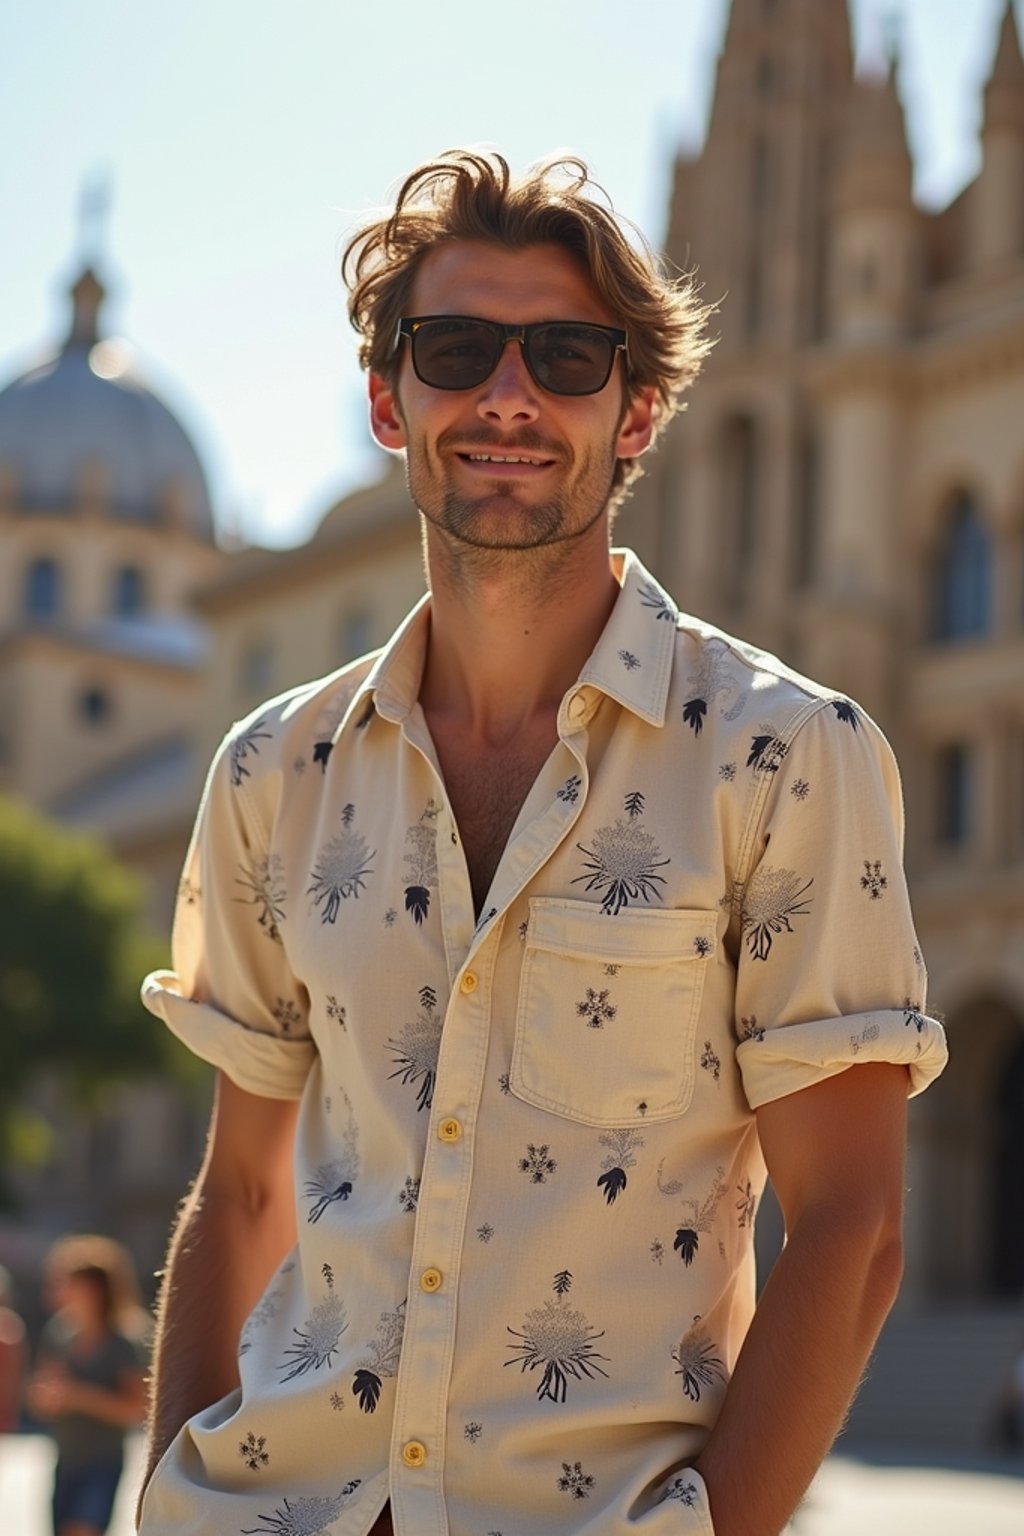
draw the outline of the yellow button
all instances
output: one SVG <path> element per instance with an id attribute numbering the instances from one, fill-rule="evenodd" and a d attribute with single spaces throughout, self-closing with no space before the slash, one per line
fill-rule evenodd
<path id="1" fill-rule="evenodd" d="M 431 1267 L 423 1271 L 420 1277 L 420 1284 L 422 1291 L 430 1293 L 435 1292 L 442 1286 L 442 1274 L 437 1268 Z"/>
<path id="2" fill-rule="evenodd" d="M 461 1135 L 462 1129 L 459 1120 L 452 1118 L 447 1118 L 439 1123 L 438 1130 L 438 1135 L 441 1140 L 449 1143 L 457 1141 Z"/>
<path id="3" fill-rule="evenodd" d="M 402 1448 L 402 1458 L 405 1464 L 412 1468 L 418 1468 L 424 1465 L 426 1458 L 426 1450 L 422 1443 L 415 1441 L 410 1441 Z"/>
<path id="4" fill-rule="evenodd" d="M 462 977 L 460 984 L 460 990 L 466 994 L 470 994 L 476 989 L 478 982 L 476 974 L 470 971 L 465 973 Z"/>

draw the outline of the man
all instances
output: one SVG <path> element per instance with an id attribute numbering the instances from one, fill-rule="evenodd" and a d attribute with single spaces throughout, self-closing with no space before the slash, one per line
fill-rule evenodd
<path id="1" fill-rule="evenodd" d="M 900 869 L 901 808 L 895 764 L 876 728 L 857 707 L 678 611 L 631 554 L 608 552 L 612 510 L 708 347 L 693 286 L 672 284 L 588 195 L 585 167 L 546 165 L 515 181 L 501 158 L 458 152 L 412 173 L 391 215 L 358 235 L 347 255 L 376 441 L 407 458 L 409 487 L 422 520 L 430 594 L 381 653 L 270 703 L 232 731 L 212 769 L 183 883 L 175 934 L 176 971 L 149 980 L 148 1004 L 221 1073 L 209 1152 L 172 1244 L 158 1346 L 151 1458 L 166 1454 L 144 1497 L 143 1532 L 549 1536 L 553 1532 L 774 1536 L 789 1517 L 835 1434 L 899 1281 L 905 1102 L 943 1066 L 942 1029 L 923 1014 L 924 977 Z M 752 1225 L 767 1163 L 786 1216 L 789 1241 L 754 1312 Z"/>

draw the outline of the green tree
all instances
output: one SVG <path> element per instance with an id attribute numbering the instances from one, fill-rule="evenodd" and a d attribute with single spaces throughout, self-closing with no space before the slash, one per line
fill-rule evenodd
<path id="1" fill-rule="evenodd" d="M 0 797 L 0 1038 L 4 1043 L 0 1080 L 0 1145 L 5 1161 L 25 1154 L 32 1139 L 33 1118 L 23 1099 L 24 1087 L 43 1069 L 59 1071 L 74 1094 L 88 1097 L 121 1080 L 178 1065 L 161 1029 L 138 1001 L 141 975 L 165 960 L 166 947 L 147 932 L 142 918 L 142 888 L 101 842 L 49 823 L 21 801 Z"/>

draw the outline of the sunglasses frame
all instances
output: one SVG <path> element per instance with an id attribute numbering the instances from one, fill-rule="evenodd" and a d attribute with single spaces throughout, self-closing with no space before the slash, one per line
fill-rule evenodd
<path id="1" fill-rule="evenodd" d="M 487 320 L 482 317 L 451 314 L 433 314 L 400 318 L 396 329 L 393 351 L 397 351 L 403 336 L 410 341 L 412 366 L 417 378 L 428 387 L 448 392 L 458 392 L 479 387 L 491 377 L 498 366 L 508 340 L 515 340 L 520 343 L 525 364 L 534 382 L 547 392 L 563 398 L 579 398 L 598 393 L 606 387 L 614 368 L 616 353 L 621 351 L 628 354 L 628 337 L 625 329 L 587 321 L 569 320 L 554 320 L 517 324 L 508 324 Z M 423 377 L 417 365 L 415 341 L 416 331 L 430 321 L 460 321 L 483 326 L 499 338 L 493 366 L 477 383 L 463 386 L 436 384 Z M 555 389 L 538 377 L 530 357 L 529 336 L 542 328 L 559 325 L 582 327 L 600 333 L 612 343 L 612 349 L 607 372 L 601 384 L 592 389 L 581 391 L 566 391 Z"/>

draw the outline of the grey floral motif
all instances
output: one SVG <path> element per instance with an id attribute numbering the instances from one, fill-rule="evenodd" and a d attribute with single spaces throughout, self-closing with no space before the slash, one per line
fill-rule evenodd
<path id="1" fill-rule="evenodd" d="M 725 782 L 732 782 L 736 779 L 737 767 L 736 762 L 728 762 L 719 766 L 719 777 Z"/>
<path id="2" fill-rule="evenodd" d="M 293 761 L 292 767 L 295 774 L 300 777 L 305 773 L 307 766 L 306 760 L 301 756 L 297 756 Z"/>
<path id="3" fill-rule="evenodd" d="M 347 1121 L 340 1139 L 339 1155 L 322 1164 L 316 1166 L 305 1184 L 304 1193 L 306 1199 L 312 1202 L 306 1220 L 311 1224 L 317 1223 L 329 1207 L 339 1202 L 348 1202 L 360 1170 L 360 1157 L 358 1145 L 358 1129 L 349 1103 L 346 1097 Z"/>
<path id="4" fill-rule="evenodd" d="M 587 987 L 584 998 L 576 1004 L 576 1012 L 578 1016 L 585 1019 L 589 1028 L 601 1029 L 606 1021 L 612 1021 L 617 1015 L 617 1007 L 609 1002 L 609 989 L 597 990 Z"/>
<path id="5" fill-rule="evenodd" d="M 863 1045 L 872 1043 L 880 1037 L 880 1025 L 875 1024 L 866 1024 L 858 1034 L 850 1036 L 850 1048 L 853 1055 L 858 1055 Z"/>
<path id="6" fill-rule="evenodd" d="M 301 1015 L 293 1000 L 278 997 L 272 1012 L 272 1016 L 279 1025 L 283 1033 L 288 1034 L 294 1024 L 301 1022 Z"/>
<path id="7" fill-rule="evenodd" d="M 589 1492 L 595 1485 L 595 1477 L 583 1472 L 580 1461 L 571 1464 L 566 1462 L 562 1462 L 562 1472 L 557 1481 L 558 1488 L 562 1491 L 569 1493 L 574 1500 L 581 1500 L 589 1497 Z"/>
<path id="8" fill-rule="evenodd" d="M 709 1235 L 712 1231 L 719 1204 L 727 1191 L 724 1181 L 724 1168 L 719 1165 L 710 1191 L 703 1201 L 691 1198 L 682 1202 L 683 1219 L 675 1237 L 673 1246 L 688 1269 L 699 1251 L 700 1235 Z M 675 1196 L 681 1193 L 685 1186 L 678 1180 L 663 1181 L 662 1175 L 664 1163 L 664 1158 L 658 1166 L 657 1180 L 659 1191 L 668 1196 Z"/>
<path id="9" fill-rule="evenodd" d="M 196 905 L 200 901 L 201 892 L 199 886 L 191 883 L 188 879 L 183 877 L 179 882 L 177 890 L 177 897 L 180 904 L 184 906 Z"/>
<path id="10" fill-rule="evenodd" d="M 377 1337 L 367 1345 L 367 1363 L 356 1370 L 353 1381 L 353 1389 L 363 1412 L 372 1414 L 377 1408 L 381 1394 L 383 1378 L 394 1378 L 397 1374 L 405 1322 L 406 1303 L 404 1299 L 394 1311 L 381 1312 L 377 1328 Z"/>
<path id="11" fill-rule="evenodd" d="M 746 766 L 753 768 L 756 773 L 773 774 L 777 772 L 788 752 L 788 744 L 778 737 L 772 725 L 762 723 L 758 728 L 758 733 L 753 736 Z"/>
<path id="12" fill-rule="evenodd" d="M 810 879 L 801 884 L 800 878 L 794 871 L 780 867 L 762 866 L 755 873 L 748 885 L 741 914 L 741 924 L 751 958 L 766 962 L 772 948 L 773 938 L 783 933 L 793 933 L 792 918 L 807 915 L 811 898 L 805 895 L 814 881 Z"/>
<path id="13" fill-rule="evenodd" d="M 358 899 L 360 890 L 365 889 L 365 878 L 371 871 L 371 862 L 375 855 L 362 835 L 349 826 L 344 828 L 327 842 L 311 875 L 312 882 L 306 894 L 313 894 L 315 907 L 322 907 L 321 922 L 334 924 L 342 901 L 352 897 Z"/>
<path id="14" fill-rule="evenodd" d="M 500 1092 L 507 1097 L 510 1093 L 510 1076 L 507 1072 L 499 1075 L 498 1081 Z"/>
<path id="15" fill-rule="evenodd" d="M 527 1312 L 521 1330 L 508 1327 L 507 1331 L 522 1342 L 506 1346 L 518 1357 L 504 1362 L 505 1366 L 519 1364 L 523 1374 L 544 1367 L 537 1386 L 537 1400 L 565 1403 L 569 1380 L 594 1379 L 595 1374 L 608 1378 L 599 1361 L 609 1362 L 593 1348 L 595 1341 L 604 1336 L 604 1331 L 594 1331 L 583 1312 L 571 1306 L 564 1295 L 556 1299 L 549 1299 L 539 1308 Z"/>
<path id="16" fill-rule="evenodd" d="M 721 1060 L 713 1049 L 711 1040 L 705 1040 L 700 1062 L 701 1068 L 711 1074 L 715 1082 L 719 1082 L 721 1074 Z"/>
<path id="17" fill-rule="evenodd" d="M 662 900 L 657 887 L 665 884 L 665 878 L 655 871 L 671 862 L 669 858 L 659 858 L 660 851 L 653 837 L 642 828 L 636 811 L 631 811 L 629 821 L 620 818 L 596 831 L 592 839 L 592 849 L 577 842 L 576 847 L 585 857 L 585 873 L 573 878 L 571 884 L 585 882 L 585 890 L 603 892 L 601 907 L 607 915 L 616 915 L 632 901 Z"/>
<path id="18" fill-rule="evenodd" d="M 757 1017 L 753 1015 L 748 1017 L 741 1017 L 741 1040 L 752 1040 L 762 1041 L 765 1037 L 765 1029 L 758 1024 Z"/>
<path id="19" fill-rule="evenodd" d="M 796 800 L 801 802 L 807 799 L 810 793 L 811 786 L 809 782 L 802 778 L 798 778 L 792 782 L 790 789 L 790 793 Z"/>
<path id="20" fill-rule="evenodd" d="M 705 958 L 713 952 L 714 945 L 712 940 L 705 935 L 698 935 L 694 940 L 693 947 L 694 951 L 699 958 Z"/>
<path id="21" fill-rule="evenodd" d="M 725 1380 L 724 1365 L 707 1333 L 695 1325 L 671 1353 L 677 1367 L 676 1373 L 682 1376 L 685 1395 L 695 1403 L 700 1401 L 702 1391 L 712 1388 L 717 1383 Z"/>
<path id="22" fill-rule="evenodd" d="M 663 1501 L 676 1500 L 688 1507 L 692 1507 L 697 1503 L 698 1491 L 695 1484 L 681 1477 L 677 1477 L 667 1486 Z"/>
<path id="23" fill-rule="evenodd" d="M 239 1455 L 251 1471 L 258 1472 L 269 1463 L 270 1457 L 265 1448 L 266 1444 L 266 1437 L 249 1432 L 244 1441 L 239 1442 Z"/>
<path id="24" fill-rule="evenodd" d="M 678 613 L 674 605 L 668 597 L 652 583 L 639 583 L 638 588 L 641 604 L 645 607 L 654 611 L 656 620 L 665 620 L 674 623 L 678 617 Z"/>
<path id="25" fill-rule="evenodd" d="M 576 775 L 571 775 L 556 792 L 556 798 L 570 804 L 576 804 L 583 779 Z"/>
<path id="26" fill-rule="evenodd" d="M 735 675 L 730 668 L 728 647 L 720 641 L 710 641 L 702 648 L 695 666 L 688 672 L 687 697 L 683 713 L 684 722 L 690 725 L 696 736 L 701 734 L 708 709 L 721 696 L 725 695 L 721 711 L 725 719 L 731 722 L 738 718 L 746 705 L 748 691 L 740 688 Z"/>
<path id="27" fill-rule="evenodd" d="M 232 785 L 237 788 L 241 786 L 243 779 L 250 776 L 250 769 L 245 765 L 250 756 L 258 756 L 260 750 L 257 742 L 272 739 L 272 732 L 263 729 L 268 723 L 265 717 L 254 722 L 232 739 L 229 747 L 230 777 Z"/>
<path id="28" fill-rule="evenodd" d="M 403 861 L 407 871 L 405 879 L 405 908 L 412 916 L 417 925 L 421 925 L 429 913 L 430 893 L 438 887 L 438 872 L 436 850 L 438 804 L 430 798 L 418 822 L 406 828 Z"/>
<path id="29" fill-rule="evenodd" d="M 338 1023 L 342 1030 L 347 1030 L 346 1015 L 346 1008 L 339 1003 L 335 995 L 331 994 L 326 996 L 326 1013 L 328 1018 Z"/>
<path id="30" fill-rule="evenodd" d="M 545 1144 L 538 1146 L 531 1143 L 527 1147 L 527 1155 L 519 1160 L 518 1165 L 521 1171 L 530 1175 L 530 1182 L 537 1184 L 546 1183 L 548 1176 L 557 1170 L 557 1162 L 549 1156 L 549 1145 Z"/>
<path id="31" fill-rule="evenodd" d="M 400 1078 L 403 1084 L 418 1083 L 417 1112 L 431 1107 L 439 1052 L 443 1020 L 433 1004 L 423 1006 L 414 1019 L 403 1026 L 397 1037 L 389 1039 L 387 1043 L 397 1064 L 396 1070 L 389 1075 L 390 1079 Z"/>
<path id="32" fill-rule="evenodd" d="M 393 908 L 388 908 L 385 912 L 382 920 L 385 927 L 393 927 L 397 919 L 397 911 Z"/>
<path id="33" fill-rule="evenodd" d="M 597 1181 L 597 1186 L 602 1190 L 607 1204 L 612 1205 L 628 1185 L 626 1170 L 636 1166 L 635 1152 L 645 1145 L 645 1138 L 636 1129 L 624 1128 L 603 1133 L 598 1137 L 599 1145 L 609 1149 L 601 1164 L 602 1172 Z"/>
<path id="34" fill-rule="evenodd" d="M 334 1411 L 342 1411 L 344 1407 L 344 1400 L 338 1391 L 332 1391 L 329 1400 L 331 1406 Z"/>
<path id="35" fill-rule="evenodd" d="M 295 1536 L 323 1536 L 336 1519 L 353 1492 L 360 1485 L 361 1479 L 355 1479 L 345 1485 L 338 1495 L 325 1497 L 311 1496 L 291 1500 L 283 1498 L 282 1505 L 271 1514 L 262 1514 L 257 1517 L 261 1523 L 255 1527 L 242 1529 L 241 1536 Z"/>
<path id="36" fill-rule="evenodd" d="M 641 667 L 641 663 L 638 657 L 627 649 L 620 649 L 617 654 L 627 672 L 633 672 Z"/>
<path id="37" fill-rule="evenodd" d="M 470 1421 L 464 1425 L 464 1438 L 472 1444 L 478 1443 L 483 1433 L 483 1427 L 478 1421 Z"/>
<path id="38" fill-rule="evenodd" d="M 860 879 L 861 888 L 867 891 L 872 900 L 879 900 L 888 885 L 888 880 L 883 871 L 881 860 L 870 861 L 864 860 L 864 874 Z"/>
<path id="39" fill-rule="evenodd" d="M 408 1213 L 413 1212 L 417 1209 L 421 1179 L 407 1176 L 403 1187 L 398 1196 L 398 1201 L 404 1211 Z"/>
<path id="40" fill-rule="evenodd" d="M 284 1350 L 285 1359 L 277 1366 L 283 1372 L 282 1381 L 286 1382 L 312 1371 L 331 1365 L 338 1348 L 340 1339 L 348 1325 L 345 1309 L 340 1299 L 332 1291 L 314 1307 L 303 1329 L 292 1329 L 298 1342 Z"/>
<path id="41" fill-rule="evenodd" d="M 736 1208 L 738 1215 L 738 1225 L 741 1229 L 753 1227 L 756 1212 L 757 1198 L 753 1192 L 752 1183 L 748 1177 L 735 1187 L 740 1197 L 736 1202 Z"/>
<path id="42" fill-rule="evenodd" d="M 264 1327 L 277 1314 L 283 1291 L 278 1288 L 265 1293 L 246 1319 L 241 1330 L 238 1352 L 239 1358 L 252 1348 L 254 1332 Z"/>
<path id="43" fill-rule="evenodd" d="M 485 1222 L 476 1228 L 476 1234 L 479 1241 L 484 1244 L 488 1244 L 494 1235 L 495 1229 L 490 1223 Z"/>
<path id="44" fill-rule="evenodd" d="M 664 1243 L 659 1239 L 655 1239 L 650 1245 L 649 1250 L 652 1261 L 661 1266 L 664 1256 Z"/>
<path id="45" fill-rule="evenodd" d="M 240 902 L 253 905 L 258 909 L 258 922 L 268 937 L 275 942 L 281 942 L 280 925 L 285 921 L 287 892 L 285 884 L 283 860 L 280 855 L 271 853 L 253 858 L 239 866 L 243 873 L 234 882 L 244 887 L 252 894 L 234 899 Z"/>

